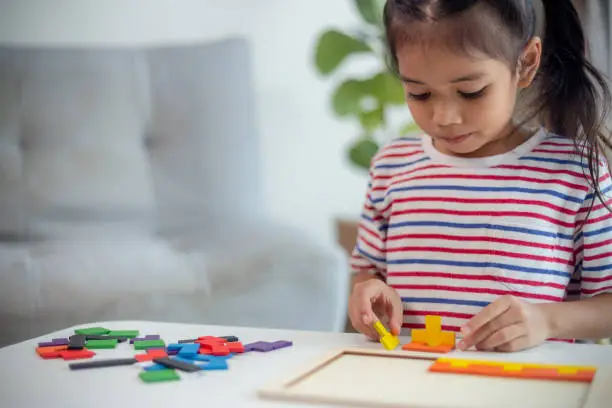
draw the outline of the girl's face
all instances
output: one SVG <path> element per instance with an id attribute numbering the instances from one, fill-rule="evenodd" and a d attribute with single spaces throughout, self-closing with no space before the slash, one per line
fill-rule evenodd
<path id="1" fill-rule="evenodd" d="M 510 137 L 513 113 L 519 87 L 528 86 L 533 77 L 513 72 L 505 62 L 484 57 L 478 58 L 453 52 L 441 47 L 417 45 L 400 47 L 397 54 L 399 69 L 404 85 L 408 106 L 417 125 L 432 138 L 437 150 L 447 154 L 469 157 L 477 157 L 503 153 L 515 147 L 522 142 L 515 137 Z M 527 72 L 530 65 L 526 63 L 520 71 Z"/>

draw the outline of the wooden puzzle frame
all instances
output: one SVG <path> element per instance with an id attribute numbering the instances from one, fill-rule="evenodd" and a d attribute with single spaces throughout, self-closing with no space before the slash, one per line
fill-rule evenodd
<path id="1" fill-rule="evenodd" d="M 507 378 L 460 374 L 449 374 L 430 372 L 426 368 L 435 362 L 441 355 L 429 353 L 364 349 L 343 349 L 333 352 L 292 375 L 281 379 L 259 391 L 259 397 L 266 399 L 321 404 L 361 407 L 412 408 L 485 408 L 506 406 L 502 395 L 497 399 L 500 390 L 511 397 L 524 399 L 534 397 L 533 401 L 521 406 L 547 406 L 548 400 L 563 401 L 563 408 L 602 408 L 612 400 L 612 367 L 599 367 L 591 383 Z M 364 384 L 360 383 L 351 396 L 346 378 L 349 374 L 360 377 L 366 372 L 374 376 L 370 389 L 364 390 Z M 383 377 L 370 371 L 374 366 L 375 370 L 385 370 Z M 438 392 L 426 391 L 436 387 Z M 456 399 L 450 401 L 451 395 L 455 395 Z M 556 401 L 553 406 L 561 407 Z M 365 382 L 366 389 L 370 382 Z"/>

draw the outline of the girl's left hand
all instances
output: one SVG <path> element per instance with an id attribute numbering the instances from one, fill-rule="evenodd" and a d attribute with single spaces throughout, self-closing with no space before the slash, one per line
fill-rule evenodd
<path id="1" fill-rule="evenodd" d="M 466 350 L 472 347 L 482 351 L 515 352 L 536 346 L 542 343 L 551 336 L 545 309 L 539 304 L 528 303 L 509 295 L 501 297 L 484 308 L 465 325 L 462 331 L 464 337 L 457 347 L 461 350 Z"/>

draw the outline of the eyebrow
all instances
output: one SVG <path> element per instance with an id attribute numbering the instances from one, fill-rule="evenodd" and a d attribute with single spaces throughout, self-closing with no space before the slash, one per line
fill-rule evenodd
<path id="1" fill-rule="evenodd" d="M 486 75 L 483 73 L 475 73 L 473 74 L 472 74 L 457 78 L 449 82 L 453 83 L 466 82 L 477 80 L 480 79 Z M 425 83 L 421 81 L 401 76 L 401 80 L 405 83 L 409 83 L 421 85 L 425 85 Z"/>

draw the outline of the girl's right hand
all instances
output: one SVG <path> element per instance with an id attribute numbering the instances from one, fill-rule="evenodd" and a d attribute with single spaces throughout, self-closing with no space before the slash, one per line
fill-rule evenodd
<path id="1" fill-rule="evenodd" d="M 352 324 L 355 329 L 375 341 L 379 340 L 379 336 L 373 327 L 373 323 L 378 319 L 382 321 L 388 319 L 390 330 L 393 335 L 399 335 L 403 319 L 403 305 L 400 297 L 396 290 L 390 287 L 379 279 L 369 279 L 355 285 L 349 300 L 348 312 Z"/>

